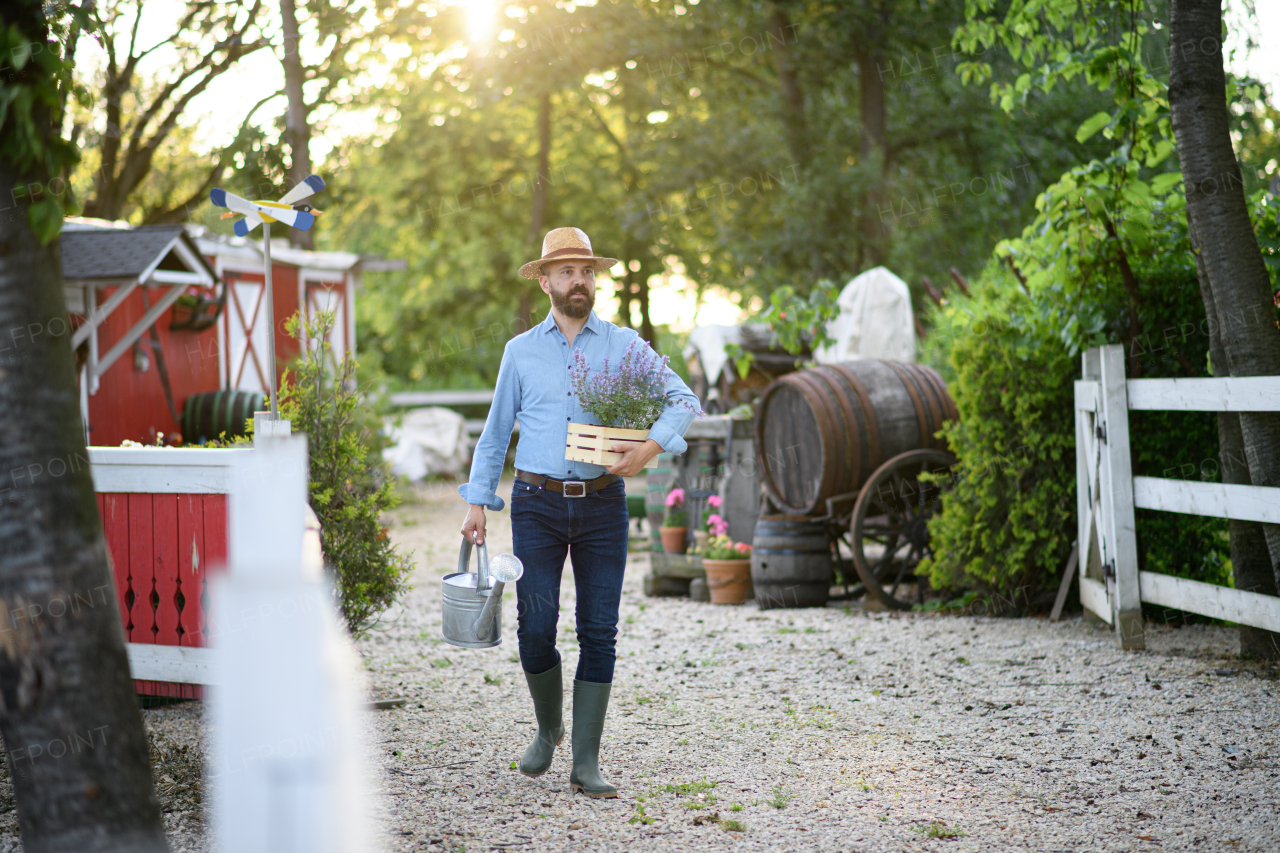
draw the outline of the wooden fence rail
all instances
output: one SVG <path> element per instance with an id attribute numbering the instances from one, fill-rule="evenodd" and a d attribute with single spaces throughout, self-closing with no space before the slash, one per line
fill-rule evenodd
<path id="1" fill-rule="evenodd" d="M 1280 411 L 1280 377 L 1169 379 L 1125 379 L 1124 347 L 1116 345 L 1090 349 L 1083 354 L 1083 378 L 1074 386 L 1077 459 L 1078 545 L 1080 552 L 1080 598 L 1085 608 L 1116 628 L 1122 648 L 1145 648 L 1141 603 L 1146 602 L 1272 631 L 1280 631 L 1280 598 L 1138 570 L 1135 508 L 1280 524 L 1280 488 L 1132 476 L 1129 447 L 1128 411 L 1135 410 L 1242 412 Z"/>

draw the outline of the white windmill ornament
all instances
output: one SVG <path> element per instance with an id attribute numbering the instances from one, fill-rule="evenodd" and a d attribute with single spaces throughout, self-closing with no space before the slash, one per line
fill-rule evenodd
<path id="1" fill-rule="evenodd" d="M 276 383 L 273 296 L 272 291 L 272 266 L 270 250 L 270 227 L 272 222 L 280 222 L 303 231 L 309 230 L 322 212 L 302 202 L 325 188 L 325 183 L 319 175 L 311 174 L 276 202 L 260 200 L 250 201 L 219 188 L 210 189 L 210 199 L 215 206 L 228 208 L 228 212 L 221 214 L 221 218 L 243 217 L 234 224 L 234 233 L 244 238 L 261 223 L 263 227 L 263 244 L 268 354 L 268 375 L 270 402 L 270 420 L 279 420 Z"/>

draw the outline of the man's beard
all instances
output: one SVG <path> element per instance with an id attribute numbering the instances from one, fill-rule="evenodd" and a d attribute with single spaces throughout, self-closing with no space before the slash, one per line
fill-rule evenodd
<path id="1" fill-rule="evenodd" d="M 585 289 L 572 290 L 561 295 L 552 288 L 550 295 L 553 307 L 566 317 L 572 319 L 582 319 L 588 317 L 594 306 L 594 294 Z M 586 298 L 580 301 L 573 298 L 578 293 L 583 294 Z"/>

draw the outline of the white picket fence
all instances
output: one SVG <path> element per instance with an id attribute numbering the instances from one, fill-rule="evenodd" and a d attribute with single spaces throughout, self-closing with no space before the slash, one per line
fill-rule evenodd
<path id="1" fill-rule="evenodd" d="M 1116 628 L 1122 649 L 1145 648 L 1141 602 L 1145 602 L 1264 629 L 1280 632 L 1280 598 L 1139 570 L 1135 524 L 1135 508 L 1280 524 L 1280 489 L 1131 475 L 1128 411 L 1135 410 L 1238 412 L 1280 411 L 1280 377 L 1177 379 L 1126 379 L 1124 347 L 1116 345 L 1090 349 L 1083 354 L 1083 377 L 1074 387 L 1077 462 L 1078 545 L 1080 556 L 1080 596 L 1084 607 Z"/>

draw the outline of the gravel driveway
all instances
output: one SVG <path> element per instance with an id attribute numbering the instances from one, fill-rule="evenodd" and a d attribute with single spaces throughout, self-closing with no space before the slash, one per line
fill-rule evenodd
<path id="1" fill-rule="evenodd" d="M 698 850 L 845 851 L 1280 850 L 1280 686 L 1275 669 L 1238 661 L 1235 633 L 1227 628 L 1148 628 L 1148 652 L 1120 653 L 1112 636 L 1081 621 L 868 614 L 854 607 L 775 611 L 646 598 L 639 592 L 647 556 L 632 556 L 624 589 L 617 672 L 601 761 L 606 778 L 622 789 L 618 800 L 591 800 L 568 791 L 568 737 L 545 776 L 530 781 L 512 769 L 535 729 L 516 653 L 514 593 L 506 595 L 503 646 L 483 651 L 454 648 L 440 640 L 439 579 L 455 566 L 463 508 L 452 487 L 434 486 L 394 513 L 393 537 L 417 554 L 416 590 L 360 644 L 376 697 L 407 696 L 405 707 L 368 713 L 386 848 L 392 851 L 679 851 Z M 156 774 L 174 852 L 207 850 L 194 762 L 205 740 L 201 702 L 143 712 L 157 743 Z M 0 770 L 0 852 L 20 850 L 9 775 Z M 575 667 L 572 578 L 565 576 L 561 650 L 569 673 Z M 491 549 L 509 550 L 508 514 L 490 514 Z"/>
<path id="2" fill-rule="evenodd" d="M 511 769 L 535 729 L 515 650 L 515 595 L 506 596 L 503 646 L 483 651 L 454 648 L 440 640 L 439 579 L 454 566 L 463 505 L 439 486 L 396 512 L 393 536 L 416 551 L 420 566 L 410 598 L 361 644 L 377 695 L 406 695 L 409 705 L 374 715 L 377 760 L 384 770 L 383 816 L 391 850 L 578 850 L 681 851 L 696 849 L 853 850 L 1001 850 L 1280 849 L 1280 704 L 1276 670 L 1238 661 L 1234 631 L 1218 628 L 1149 628 L 1149 652 L 1120 653 L 1112 636 L 1081 621 L 864 614 L 854 605 L 781 612 L 645 598 L 639 591 L 646 555 L 632 555 L 624 590 L 617 673 L 601 761 L 606 778 L 621 788 L 621 799 L 597 801 L 569 793 L 567 737 L 547 775 L 531 781 Z M 567 671 L 576 665 L 571 578 L 566 575 L 560 637 Z M 490 515 L 491 550 L 510 549 L 506 512 Z"/>

